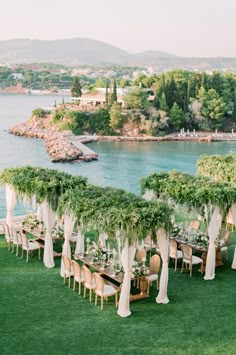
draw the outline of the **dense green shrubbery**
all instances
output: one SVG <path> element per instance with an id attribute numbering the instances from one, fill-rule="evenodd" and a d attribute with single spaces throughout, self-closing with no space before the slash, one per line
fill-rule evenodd
<path id="1" fill-rule="evenodd" d="M 101 135 L 110 135 L 115 134 L 110 127 L 110 114 L 108 110 L 102 108 L 95 112 L 77 111 L 68 111 L 66 110 L 56 111 L 53 117 L 53 123 L 57 125 L 60 129 L 65 130 L 71 130 L 74 134 L 81 135 L 85 133 L 91 134 L 95 133 Z"/>
<path id="2" fill-rule="evenodd" d="M 46 115 L 50 112 L 41 108 L 37 108 L 33 110 L 32 113 L 32 117 L 34 116 L 42 118 L 46 116 Z"/>

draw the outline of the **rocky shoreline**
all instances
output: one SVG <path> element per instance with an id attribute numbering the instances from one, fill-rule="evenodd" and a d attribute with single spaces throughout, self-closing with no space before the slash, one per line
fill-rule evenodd
<path id="1" fill-rule="evenodd" d="M 51 127 L 49 128 L 45 127 L 45 119 L 33 118 L 31 122 L 24 122 L 17 125 L 10 129 L 9 128 L 9 133 L 19 136 L 22 136 L 32 138 L 37 138 L 45 140 L 45 145 L 47 152 L 51 158 L 52 162 L 66 161 L 70 161 L 79 160 L 83 158 L 83 152 L 72 144 L 69 136 L 71 133 L 69 134 L 65 132 L 58 132 L 55 128 Z"/>
<path id="2" fill-rule="evenodd" d="M 236 135 L 228 133 L 217 133 L 217 134 L 206 132 L 199 132 L 193 135 L 182 135 L 177 133 L 168 135 L 162 137 L 146 136 L 137 135 L 129 136 L 83 136 L 79 137 L 74 135 L 69 131 L 60 131 L 54 126 L 51 123 L 52 116 L 49 115 L 43 118 L 33 117 L 26 122 L 21 123 L 9 129 L 9 133 L 19 136 L 42 139 L 45 141 L 45 145 L 47 152 L 51 158 L 51 162 L 59 162 L 80 161 L 78 160 L 88 161 L 95 160 L 99 156 L 95 152 L 91 151 L 86 154 L 86 148 L 83 149 L 83 144 L 93 141 L 107 141 L 112 142 L 135 141 L 143 142 L 152 141 L 160 142 L 161 141 L 185 141 L 198 142 L 227 141 L 236 141 Z M 76 145 L 76 140 L 80 142 L 79 149 Z"/>

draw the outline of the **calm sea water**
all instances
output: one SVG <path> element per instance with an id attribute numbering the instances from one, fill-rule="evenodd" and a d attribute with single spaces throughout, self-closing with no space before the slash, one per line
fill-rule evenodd
<path id="1" fill-rule="evenodd" d="M 205 154 L 224 154 L 230 151 L 236 152 L 236 144 L 231 142 L 214 143 L 174 142 L 119 142 L 115 143 L 105 142 L 91 143 L 90 147 L 99 154 L 99 160 L 91 163 L 51 163 L 50 159 L 45 150 L 43 141 L 29 138 L 18 137 L 8 134 L 7 130 L 14 125 L 23 121 L 29 118 L 33 109 L 40 107 L 52 107 L 56 101 L 61 104 L 63 98 L 59 96 L 34 96 L 12 95 L 0 95 L 0 173 L 4 168 L 28 165 L 52 168 L 67 172 L 76 175 L 80 175 L 87 176 L 90 182 L 106 186 L 120 187 L 135 193 L 140 193 L 140 178 L 151 173 L 162 170 L 166 171 L 174 169 L 195 174 L 196 170 L 195 164 L 200 155 Z M 5 193 L 3 187 L 0 191 L 0 218 L 5 217 Z M 25 213 L 24 205 L 20 204 L 15 208 L 15 214 L 20 214 Z"/>

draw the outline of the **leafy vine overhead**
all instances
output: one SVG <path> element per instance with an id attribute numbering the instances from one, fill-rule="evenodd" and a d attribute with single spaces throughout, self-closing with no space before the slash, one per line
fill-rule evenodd
<path id="1" fill-rule="evenodd" d="M 217 181 L 228 182 L 232 182 L 230 183 L 236 184 L 236 155 L 234 154 L 230 154 L 225 156 L 217 155 L 213 155 L 209 156 L 205 155 L 201 156 L 199 160 L 197 162 L 197 171 L 199 175 L 208 176 L 212 178 Z"/>
<path id="2" fill-rule="evenodd" d="M 156 173 L 142 179 L 141 184 L 142 194 L 147 190 L 152 190 L 158 197 L 169 198 L 179 204 L 183 204 L 193 208 L 201 208 L 204 206 L 216 205 L 220 207 L 221 211 L 225 213 L 230 208 L 233 203 L 236 203 L 236 187 L 230 183 L 216 182 L 206 177 L 197 176 L 197 177 L 179 172 L 174 170 L 168 173 Z"/>
<path id="3" fill-rule="evenodd" d="M 0 183 L 12 185 L 19 196 L 31 198 L 35 196 L 36 202 L 40 203 L 47 200 L 50 205 L 52 209 L 56 211 L 59 197 L 67 190 L 76 188 L 78 185 L 81 189 L 85 187 L 87 183 L 87 179 L 83 177 L 77 176 L 73 176 L 69 174 L 55 170 L 51 169 L 46 169 L 35 167 L 26 166 L 26 167 L 13 168 L 5 169 L 0 175 Z"/>
<path id="4" fill-rule="evenodd" d="M 68 213 L 74 216 L 84 229 L 91 227 L 107 233 L 110 239 L 115 239 L 118 231 L 122 237 L 128 237 L 130 244 L 138 240 L 142 240 L 149 234 L 154 235 L 159 228 L 164 227 L 167 231 L 170 227 L 172 210 L 165 202 L 153 201 L 149 202 L 140 197 L 122 190 L 113 188 L 105 188 L 92 185 L 88 185 L 86 189 L 82 190 L 78 188 L 74 190 L 68 190 L 61 197 L 59 201 L 59 213 Z"/>
<path id="5" fill-rule="evenodd" d="M 60 215 L 67 213 L 73 215 L 81 226 L 85 229 L 91 227 L 107 233 L 109 237 L 115 239 L 118 231 L 123 237 L 128 237 L 130 243 L 143 239 L 149 234 L 154 235 L 157 230 L 162 227 L 168 230 L 171 226 L 171 220 L 172 210 L 165 202 L 153 201 L 149 202 L 140 197 L 122 190 L 108 187 L 103 187 L 87 184 L 86 178 L 81 177 L 77 177 L 54 170 L 28 167 L 5 169 L 0 176 L 0 183 L 12 184 L 18 195 L 25 197 L 35 197 L 37 202 L 41 202 L 46 199 L 54 210 Z"/>

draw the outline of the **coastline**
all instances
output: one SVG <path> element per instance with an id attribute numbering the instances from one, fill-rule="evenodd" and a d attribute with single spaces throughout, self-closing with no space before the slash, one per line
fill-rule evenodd
<path id="1" fill-rule="evenodd" d="M 225 133 L 221 132 L 217 133 L 209 132 L 179 133 L 175 133 L 160 137 L 144 135 L 120 136 L 104 136 L 90 135 L 76 136 L 70 131 L 59 131 L 55 126 L 51 124 L 52 115 L 48 115 L 42 118 L 35 116 L 30 119 L 11 128 L 8 132 L 15 135 L 20 136 L 43 139 L 45 143 L 46 150 L 50 157 L 52 162 L 57 162 L 84 161 L 86 162 L 98 159 L 98 154 L 84 145 L 87 143 L 99 141 L 110 142 L 118 142 L 129 141 L 144 142 L 151 141 L 155 142 L 170 141 L 175 141 L 204 142 L 209 143 L 217 141 L 236 141 L 236 134 L 232 133 Z"/>

